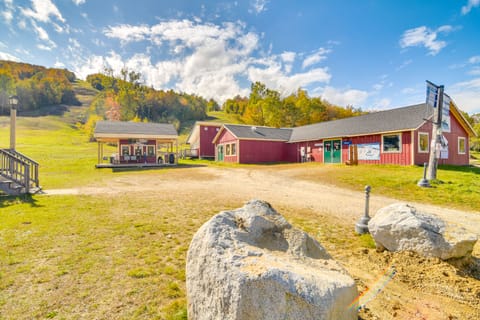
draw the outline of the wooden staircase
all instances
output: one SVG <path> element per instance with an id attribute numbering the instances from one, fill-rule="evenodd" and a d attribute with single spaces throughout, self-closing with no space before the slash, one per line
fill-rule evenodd
<path id="1" fill-rule="evenodd" d="M 12 149 L 0 149 L 0 192 L 15 196 L 25 194 L 32 194 L 37 193 L 42 190 L 39 184 L 38 172 L 39 164 L 35 161 Z"/>

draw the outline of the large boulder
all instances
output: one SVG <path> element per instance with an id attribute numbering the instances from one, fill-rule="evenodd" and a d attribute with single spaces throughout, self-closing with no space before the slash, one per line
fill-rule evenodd
<path id="1" fill-rule="evenodd" d="M 220 212 L 198 230 L 191 243 L 187 254 L 186 281 L 189 319 L 196 320 L 260 319 L 264 320 L 291 319 L 313 320 L 326 319 L 357 319 L 358 304 L 354 301 L 358 294 L 355 283 L 342 266 L 332 259 L 323 247 L 306 233 L 294 228 L 266 202 L 254 200 L 247 203 L 244 207 L 231 211 Z"/>
<path id="2" fill-rule="evenodd" d="M 368 226 L 369 230 L 375 241 L 377 248 L 392 251 L 413 251 L 425 256 L 432 257 L 437 257 L 444 260 L 455 258 L 461 258 L 470 255 L 477 240 L 477 236 L 466 231 L 465 229 L 453 224 L 448 224 L 437 216 L 424 212 L 420 212 L 414 207 L 410 205 L 402 203 L 397 203 L 383 208 L 376 212 L 375 216 L 369 221 Z"/>

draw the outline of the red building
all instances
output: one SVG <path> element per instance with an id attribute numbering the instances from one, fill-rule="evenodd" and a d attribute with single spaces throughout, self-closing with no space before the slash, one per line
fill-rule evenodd
<path id="1" fill-rule="evenodd" d="M 98 143 L 98 160 L 97 167 L 144 166 L 177 164 L 178 154 L 178 133 L 172 124 L 131 122 L 113 121 L 97 121 L 94 133 L 94 137 Z M 117 146 L 116 152 L 108 156 L 104 156 L 104 143 L 113 144 Z"/>
<path id="2" fill-rule="evenodd" d="M 215 159 L 215 147 L 212 142 L 214 138 L 217 134 L 222 124 L 218 123 L 206 122 L 196 122 L 193 129 L 188 137 L 186 142 L 190 145 L 190 157 L 197 157 L 201 159 Z"/>
<path id="3" fill-rule="evenodd" d="M 213 141 L 215 145 L 215 160 L 234 163 L 244 163 L 249 164 L 254 163 L 277 162 L 293 162 L 294 160 L 291 156 L 290 147 L 287 143 L 291 135 L 292 129 L 281 129 L 266 127 L 243 125 L 224 124 L 220 129 Z"/>
<path id="4" fill-rule="evenodd" d="M 216 161 L 244 163 L 279 162 L 296 162 L 313 161 L 325 163 L 344 163 L 350 160 L 350 149 L 354 150 L 359 163 L 376 164 L 418 165 L 428 162 L 431 138 L 433 110 L 424 104 L 371 113 L 365 115 L 288 129 L 231 125 L 224 125 L 213 141 L 216 146 Z M 444 114 L 442 144 L 436 147 L 440 149 L 440 164 L 469 165 L 469 137 L 477 135 L 455 105 L 451 102 L 449 112 Z"/>

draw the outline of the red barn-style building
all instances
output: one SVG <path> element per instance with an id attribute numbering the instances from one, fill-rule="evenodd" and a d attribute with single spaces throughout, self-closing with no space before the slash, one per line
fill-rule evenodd
<path id="1" fill-rule="evenodd" d="M 428 161 L 432 131 L 433 109 L 424 103 L 406 107 L 372 113 L 360 116 L 288 129 L 281 129 L 233 125 L 224 125 L 213 141 L 216 147 L 216 161 L 243 163 L 282 162 L 297 162 L 312 161 L 326 163 L 345 163 L 350 161 L 350 149 L 354 148 L 359 163 L 366 164 L 420 165 Z M 449 113 L 444 115 L 442 141 L 439 163 L 455 165 L 469 165 L 469 137 L 477 135 L 455 105 L 451 102 Z"/>
<path id="2" fill-rule="evenodd" d="M 247 164 L 273 162 L 292 162 L 295 160 L 291 156 L 290 147 L 287 143 L 291 135 L 293 129 L 282 129 L 267 127 L 242 125 L 224 124 L 221 128 L 213 141 L 216 150 L 215 159 L 219 161 L 234 163 L 243 163 Z"/>
<path id="3" fill-rule="evenodd" d="M 206 122 L 198 122 L 198 120 L 195 124 L 193 129 L 188 137 L 186 142 L 190 145 L 190 157 L 197 157 L 201 159 L 215 159 L 215 147 L 212 142 L 214 138 L 217 134 L 222 124 L 218 123 Z"/>

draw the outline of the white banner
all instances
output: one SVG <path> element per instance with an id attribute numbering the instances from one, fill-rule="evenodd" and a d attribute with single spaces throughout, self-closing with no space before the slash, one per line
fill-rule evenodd
<path id="1" fill-rule="evenodd" d="M 451 99 L 448 95 L 444 94 L 443 98 L 442 117 L 442 132 L 447 132 L 447 133 L 451 132 L 451 128 L 450 109 L 450 103 Z"/>
<path id="2" fill-rule="evenodd" d="M 437 107 L 438 94 L 439 88 L 431 82 L 427 81 L 426 94 L 426 103 L 432 107 L 435 108 Z"/>
<path id="3" fill-rule="evenodd" d="M 369 144 L 358 144 L 357 147 L 358 156 L 358 160 L 380 160 L 380 143 L 371 143 Z"/>

